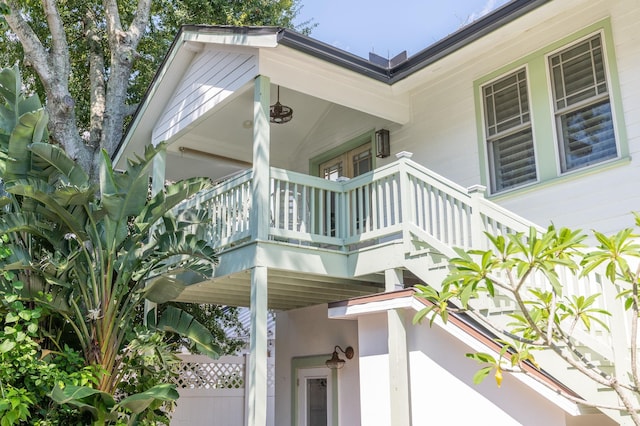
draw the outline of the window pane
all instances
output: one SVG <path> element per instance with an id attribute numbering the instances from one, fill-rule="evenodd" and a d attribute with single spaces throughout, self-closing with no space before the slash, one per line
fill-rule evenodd
<path id="1" fill-rule="evenodd" d="M 307 426 L 327 426 L 328 415 L 327 394 L 327 378 L 317 378 L 315 379 L 307 379 Z"/>
<path id="2" fill-rule="evenodd" d="M 607 86 L 601 39 L 597 35 L 550 58 L 557 118 L 562 172 L 586 166 L 617 157 L 617 150 L 614 132 L 610 101 L 607 96 Z"/>
<path id="3" fill-rule="evenodd" d="M 522 70 L 505 77 L 484 88 L 485 122 L 487 131 L 487 135 L 492 136 L 529 122 L 529 113 L 526 74 L 524 70 Z"/>
<path id="4" fill-rule="evenodd" d="M 564 155 L 563 172 L 585 166 L 616 157 L 617 153 L 610 102 L 606 101 L 565 114 L 560 117 L 560 122 Z"/>
<path id="5" fill-rule="evenodd" d="M 556 102 L 556 109 L 562 109 L 586 100 L 597 95 L 607 92 L 606 79 L 601 45 L 599 36 L 595 36 L 550 58 L 552 72 L 554 95 Z"/>
<path id="6" fill-rule="evenodd" d="M 537 180 L 532 133 L 530 125 L 530 117 L 526 73 L 524 69 L 506 76 L 483 88 L 488 145 L 489 157 L 491 172 L 492 192 L 497 192 Z"/>
<path id="7" fill-rule="evenodd" d="M 353 176 L 355 177 L 370 171 L 372 170 L 372 160 L 371 149 L 366 150 L 357 154 L 352 157 L 353 169 Z"/>
<path id="8" fill-rule="evenodd" d="M 535 181 L 537 177 L 536 172 L 532 133 L 530 127 L 528 129 L 518 132 L 491 142 L 491 167 L 493 171 L 493 192 L 504 190 L 530 182 Z"/>

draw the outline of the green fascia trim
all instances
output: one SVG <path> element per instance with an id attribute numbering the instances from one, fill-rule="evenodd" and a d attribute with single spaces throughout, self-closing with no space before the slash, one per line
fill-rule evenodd
<path id="1" fill-rule="evenodd" d="M 564 181 L 557 179 L 565 175 L 583 175 L 578 171 L 561 174 L 556 144 L 557 140 L 553 124 L 555 120 L 551 96 L 551 85 L 547 62 L 548 55 L 588 36 L 601 32 L 605 51 L 607 76 L 610 88 L 609 93 L 614 115 L 614 127 L 619 150 L 619 161 L 629 156 L 626 128 L 623 115 L 620 86 L 610 18 L 606 18 L 534 52 L 496 70 L 473 83 L 476 118 L 477 141 L 480 160 L 481 183 L 490 190 L 489 178 L 489 164 L 484 136 L 484 124 L 482 92 L 482 86 L 501 76 L 512 73 L 521 68 L 526 68 L 531 111 L 533 135 L 539 184 L 552 180 L 555 182 Z M 532 186 L 536 188 L 541 187 L 534 183 L 521 188 L 531 190 Z M 587 168 L 591 170 L 600 170 L 599 164 Z M 520 192 L 516 189 L 507 193 Z M 504 193 L 496 193 L 496 197 Z"/>
<path id="2" fill-rule="evenodd" d="M 292 426 L 297 424 L 298 412 L 298 401 L 297 370 L 307 368 L 327 368 L 325 362 L 332 357 L 332 354 L 297 357 L 292 358 L 291 365 L 291 415 L 292 415 L 291 422 Z M 339 421 L 338 412 L 338 374 L 336 369 L 331 369 L 332 391 L 332 424 L 337 426 Z"/>
<path id="3" fill-rule="evenodd" d="M 599 173 L 603 171 L 616 168 L 630 164 L 632 158 L 627 156 L 622 158 L 600 163 L 593 166 L 577 169 L 540 183 L 533 183 L 507 191 L 488 196 L 489 200 L 496 202 L 507 199 L 540 189 L 582 178 L 587 176 Z"/>
<path id="4" fill-rule="evenodd" d="M 375 130 L 371 130 L 332 149 L 314 157 L 309 160 L 309 174 L 315 176 L 319 176 L 319 168 L 320 164 L 328 160 L 369 142 L 371 143 L 373 168 L 376 166 L 375 145 Z"/>

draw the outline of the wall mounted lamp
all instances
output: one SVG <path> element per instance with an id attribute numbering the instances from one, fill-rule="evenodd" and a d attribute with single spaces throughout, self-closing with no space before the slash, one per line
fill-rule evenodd
<path id="1" fill-rule="evenodd" d="M 344 354 L 347 359 L 352 359 L 354 355 L 354 350 L 350 345 L 344 350 L 339 346 L 336 345 L 333 352 L 331 359 L 327 360 L 325 363 L 328 368 L 333 369 L 341 369 L 344 365 L 346 361 L 340 358 L 338 354 L 338 350 Z"/>
<path id="2" fill-rule="evenodd" d="M 379 158 L 384 158 L 390 156 L 390 135 L 389 130 L 385 129 L 381 129 L 375 132 L 376 148 L 376 156 Z"/>

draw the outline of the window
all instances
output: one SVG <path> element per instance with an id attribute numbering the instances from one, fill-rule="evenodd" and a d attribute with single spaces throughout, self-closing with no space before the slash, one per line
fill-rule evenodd
<path id="1" fill-rule="evenodd" d="M 549 57 L 559 148 L 561 171 L 566 172 L 617 157 L 618 155 L 614 131 L 612 112 L 606 76 L 600 34 Z"/>
<path id="2" fill-rule="evenodd" d="M 474 82 L 475 101 L 477 106 L 478 140 L 484 184 L 489 188 L 491 194 L 501 194 L 537 183 L 561 182 L 565 176 L 593 172 L 595 166 L 610 167 L 623 164 L 629 155 L 622 108 L 617 102 L 620 94 L 610 20 L 605 19 L 512 62 Z"/>
<path id="3" fill-rule="evenodd" d="M 345 177 L 352 178 L 373 170 L 371 143 L 367 143 L 345 152 L 320 164 L 320 176 L 329 180 L 335 180 L 340 177 Z"/>
<path id="4" fill-rule="evenodd" d="M 522 69 L 504 77 L 484 87 L 483 92 L 485 115 L 485 128 L 489 162 L 491 173 L 491 186 L 492 192 L 497 192 L 525 184 L 537 180 L 534 147 L 529 107 L 526 71 Z"/>

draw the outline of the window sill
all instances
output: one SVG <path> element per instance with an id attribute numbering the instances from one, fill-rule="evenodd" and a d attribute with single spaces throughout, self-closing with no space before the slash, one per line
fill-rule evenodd
<path id="1" fill-rule="evenodd" d="M 567 182 L 607 170 L 623 166 L 631 162 L 631 157 L 627 156 L 621 158 L 610 160 L 606 162 L 588 167 L 569 172 L 553 178 L 529 184 L 525 186 L 499 193 L 487 195 L 488 199 L 495 202 L 511 198 L 559 184 Z"/>

